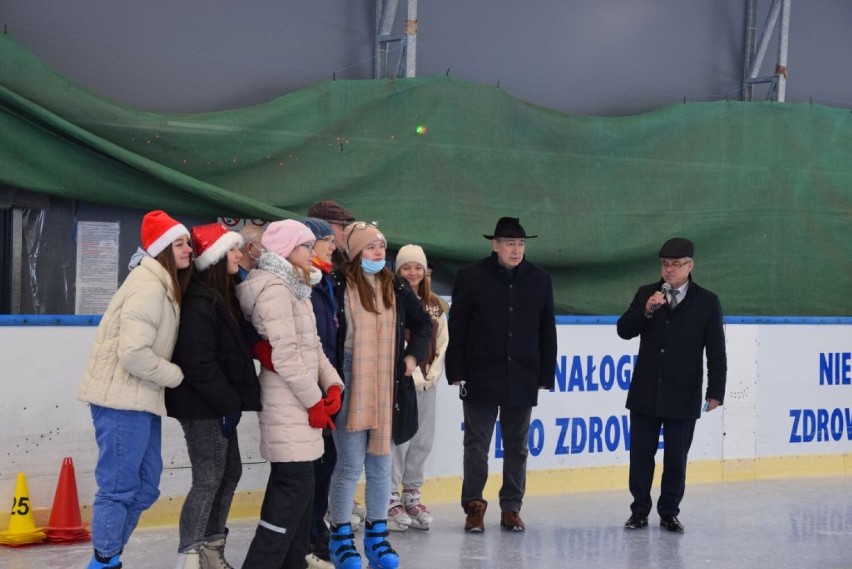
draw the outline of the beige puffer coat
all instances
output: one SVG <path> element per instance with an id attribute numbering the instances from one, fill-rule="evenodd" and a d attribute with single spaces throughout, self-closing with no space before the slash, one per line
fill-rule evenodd
<path id="1" fill-rule="evenodd" d="M 181 369 L 170 361 L 177 336 L 179 317 L 179 306 L 175 297 L 171 277 L 163 266 L 153 258 L 145 257 L 137 268 L 133 269 L 111 300 L 98 328 L 95 342 L 91 350 L 86 370 L 78 392 L 78 400 L 114 409 L 144 411 L 165 416 L 164 388 L 178 386 L 184 377 Z"/>
<path id="2" fill-rule="evenodd" d="M 315 317 L 310 299 L 310 287 L 293 280 L 293 274 L 290 280 L 266 270 L 256 269 L 251 271 L 247 279 L 238 285 L 236 291 L 242 310 L 263 338 L 270 341 L 275 372 L 263 368 L 260 377 L 262 410 L 259 414 L 261 440 L 260 449 L 262 457 L 271 462 L 303 462 L 317 460 L 323 453 L 322 430 L 309 426 L 308 409 L 317 403 L 332 385 L 343 387 L 343 383 L 324 353 L 317 333 Z M 279 257 L 291 272 L 292 266 Z"/>

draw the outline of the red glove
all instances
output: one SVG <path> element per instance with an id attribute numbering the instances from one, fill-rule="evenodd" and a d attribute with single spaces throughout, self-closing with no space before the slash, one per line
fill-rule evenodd
<path id="1" fill-rule="evenodd" d="M 338 385 L 334 385 L 329 387 L 327 392 L 327 396 L 322 400 L 329 418 L 340 410 L 342 402 L 341 399 L 342 388 Z"/>
<path id="2" fill-rule="evenodd" d="M 275 369 L 271 359 L 272 355 L 272 350 L 270 342 L 267 340 L 260 340 L 251 345 L 251 353 L 253 357 L 259 361 L 262 366 L 268 370 L 275 372 Z"/>
<path id="3" fill-rule="evenodd" d="M 334 431 L 335 427 L 334 424 L 331 420 L 326 411 L 323 399 L 320 399 L 317 403 L 308 410 L 309 423 L 312 428 L 322 429 L 327 427 Z"/>

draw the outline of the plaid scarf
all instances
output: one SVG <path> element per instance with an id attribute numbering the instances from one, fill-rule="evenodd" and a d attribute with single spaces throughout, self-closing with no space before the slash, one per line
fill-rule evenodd
<path id="1" fill-rule="evenodd" d="M 350 399 L 346 427 L 348 431 L 370 430 L 367 453 L 378 455 L 389 455 L 391 451 L 392 417 L 395 352 L 395 339 L 396 313 L 395 306 L 386 309 L 382 300 L 377 294 L 376 303 L 379 314 L 365 310 L 361 304 L 356 286 L 349 286 L 346 292 L 351 318 L 348 324 L 353 331 L 353 356 L 351 381 L 346 393 Z"/>

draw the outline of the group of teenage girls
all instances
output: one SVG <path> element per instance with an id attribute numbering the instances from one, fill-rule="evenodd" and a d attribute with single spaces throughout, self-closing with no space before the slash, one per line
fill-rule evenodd
<path id="1" fill-rule="evenodd" d="M 329 222 L 315 218 L 271 222 L 253 247 L 245 247 L 243 236 L 216 223 L 188 228 L 160 210 L 144 216 L 141 234 L 143 251 L 103 315 L 78 396 L 89 403 L 99 451 L 92 525 L 94 553 L 87 569 L 120 569 L 122 552 L 142 513 L 156 501 L 161 472 L 161 416 L 175 417 L 184 431 L 193 479 L 180 513 L 177 568 L 231 568 L 225 557 L 226 521 L 242 469 L 237 430 L 243 412 L 258 411 L 261 455 L 271 466 L 258 526 L 242 567 L 254 569 L 304 569 L 308 559 L 330 562 L 337 569 L 362 568 L 350 519 L 358 480 L 365 472 L 366 515 L 362 549 L 372 569 L 397 569 L 400 559 L 387 540 L 388 531 L 416 527 L 427 530 L 432 517 L 420 500 L 424 463 L 433 443 L 435 408 L 434 384 L 442 373 L 446 338 L 446 308 L 431 291 L 425 254 L 420 246 L 408 245 L 398 251 L 395 274 L 386 267 L 387 240 L 374 223 L 351 221 L 337 238 Z M 417 411 L 413 430 L 393 411 L 405 393 L 416 393 Z M 251 255 L 251 272 L 239 270 L 243 254 Z M 331 254 L 340 249 L 344 260 L 335 268 Z M 258 377 L 254 359 L 261 363 Z"/>

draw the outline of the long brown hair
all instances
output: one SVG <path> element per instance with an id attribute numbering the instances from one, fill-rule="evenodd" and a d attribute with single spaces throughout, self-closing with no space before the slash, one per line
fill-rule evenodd
<path id="1" fill-rule="evenodd" d="M 226 309 L 235 322 L 239 322 L 240 316 L 238 304 L 235 293 L 234 276 L 228 273 L 228 261 L 227 255 L 204 271 L 196 271 L 197 278 L 205 285 L 219 294 L 224 301 Z"/>
<path id="2" fill-rule="evenodd" d="M 412 289 L 419 298 L 425 302 L 439 302 L 438 296 L 434 294 L 431 288 L 431 279 L 428 268 L 424 266 L 424 276 L 423 278 L 416 288 L 412 287 Z M 399 271 L 401 267 L 396 267 L 398 275 L 402 278 L 402 275 L 399 275 Z"/>
<path id="3" fill-rule="evenodd" d="M 366 275 L 361 268 L 361 253 L 349 262 L 344 264 L 342 269 L 348 283 L 356 287 L 362 307 L 368 311 L 378 314 L 379 312 L 375 304 L 373 288 L 367 279 Z M 394 274 L 386 267 L 376 274 L 377 283 L 383 302 L 385 308 L 390 310 L 394 305 L 394 293 L 393 288 Z"/>
<path id="4" fill-rule="evenodd" d="M 174 246 L 172 242 L 168 247 L 158 254 L 155 258 L 166 270 L 171 277 L 176 301 L 180 307 L 182 303 L 182 298 L 188 286 L 191 276 L 191 266 L 184 269 L 178 269 L 173 250 Z"/>
<path id="5" fill-rule="evenodd" d="M 431 279 L 428 273 L 428 269 L 424 271 L 424 277 L 418 285 L 415 292 L 419 298 L 427 302 L 436 300 L 437 295 L 434 295 L 431 288 Z"/>

